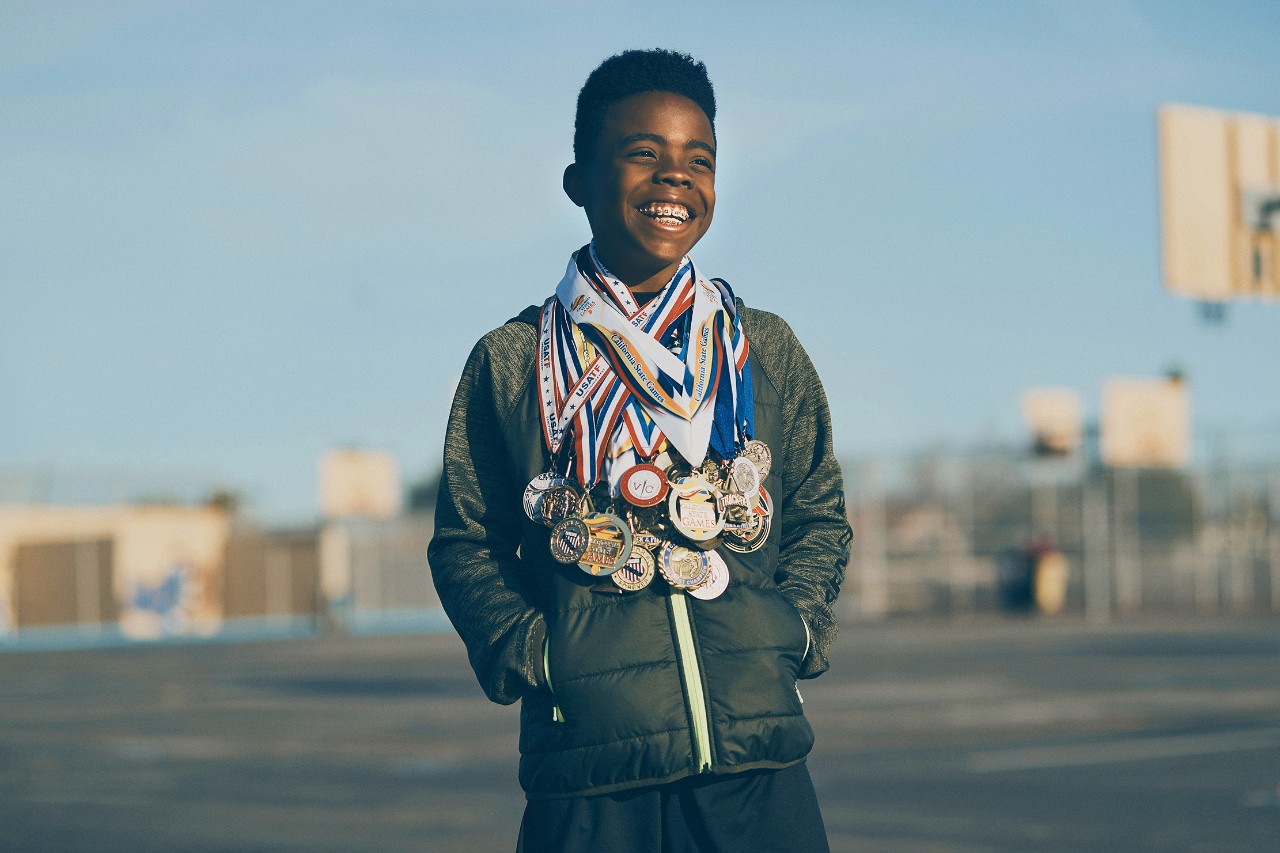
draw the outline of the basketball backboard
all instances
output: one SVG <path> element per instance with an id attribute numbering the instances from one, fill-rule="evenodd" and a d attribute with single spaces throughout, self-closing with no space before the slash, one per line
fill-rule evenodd
<path id="1" fill-rule="evenodd" d="M 1103 461 L 1111 467 L 1181 467 L 1187 463 L 1190 453 L 1190 429 L 1188 401 L 1185 383 L 1176 379 L 1114 378 L 1105 382 L 1102 401 L 1101 448 Z"/>
<path id="2" fill-rule="evenodd" d="M 1280 225 L 1280 119 L 1185 105 L 1166 105 L 1159 110 L 1158 135 L 1160 170 L 1163 276 L 1166 287 L 1172 292 L 1207 302 L 1222 302 L 1242 298 L 1280 298 L 1280 252 L 1277 248 Z"/>
<path id="3" fill-rule="evenodd" d="M 402 510 L 402 498 L 399 471 L 396 459 L 389 453 L 371 450 L 340 449 L 327 452 L 321 458 L 319 468 L 319 490 L 321 514 L 327 518 L 358 517 L 388 518 L 396 515 Z"/>
<path id="4" fill-rule="evenodd" d="M 1035 452 L 1040 455 L 1063 455 L 1072 453 L 1080 446 L 1082 434 L 1083 408 L 1080 395 L 1071 388 L 1044 387 L 1028 389 L 1023 395 L 1021 408 L 1024 421 L 1033 434 Z"/>

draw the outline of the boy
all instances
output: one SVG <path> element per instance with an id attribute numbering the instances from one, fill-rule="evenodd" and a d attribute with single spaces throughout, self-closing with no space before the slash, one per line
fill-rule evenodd
<path id="1" fill-rule="evenodd" d="M 487 696 L 498 703 L 521 701 L 520 780 L 528 798 L 518 849 L 526 851 L 826 851 L 825 833 L 804 760 L 813 743 L 796 681 L 823 673 L 836 628 L 831 609 L 843 577 L 850 537 L 824 393 L 806 353 L 781 318 L 741 305 L 724 282 L 705 279 L 686 257 L 713 220 L 716 152 L 714 92 L 702 64 L 681 53 L 627 50 L 603 62 L 589 77 L 578 98 L 573 163 L 564 171 L 564 192 L 587 213 L 593 241 L 574 254 L 554 296 L 482 338 L 468 359 L 450 415 L 430 563 L 437 588 Z"/>

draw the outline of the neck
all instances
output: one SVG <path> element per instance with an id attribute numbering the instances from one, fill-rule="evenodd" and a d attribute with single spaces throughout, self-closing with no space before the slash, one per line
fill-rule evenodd
<path id="1" fill-rule="evenodd" d="M 633 269 L 624 263 L 620 264 L 599 249 L 598 245 L 592 244 L 596 259 L 613 276 L 623 283 L 634 293 L 655 293 L 662 290 L 671 280 L 680 268 L 683 260 L 655 269 L 649 268 Z"/>

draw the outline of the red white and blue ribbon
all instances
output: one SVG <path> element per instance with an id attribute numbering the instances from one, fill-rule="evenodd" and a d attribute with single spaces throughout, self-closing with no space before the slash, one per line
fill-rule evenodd
<path id="1" fill-rule="evenodd" d="M 569 473 L 589 488 L 611 469 L 617 474 L 639 459 L 653 456 L 664 438 L 691 464 L 701 464 L 709 447 L 726 459 L 752 435 L 754 424 L 747 341 L 738 318 L 732 292 L 724 282 L 703 280 L 687 257 L 666 287 L 642 308 L 622 282 L 608 273 L 589 246 L 573 256 L 555 295 L 542 306 L 538 355 L 539 389 L 545 445 L 554 456 L 571 441 L 575 470 Z"/>

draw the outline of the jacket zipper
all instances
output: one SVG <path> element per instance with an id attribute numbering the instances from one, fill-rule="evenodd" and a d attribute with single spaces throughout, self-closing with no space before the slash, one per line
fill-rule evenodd
<path id="1" fill-rule="evenodd" d="M 551 693 L 553 701 L 553 721 L 559 723 L 566 721 L 555 697 L 550 675 L 549 654 L 549 637 L 544 639 L 543 654 L 543 671 L 548 690 Z"/>
<path id="2" fill-rule="evenodd" d="M 707 708 L 691 625 L 687 596 L 683 591 L 671 590 L 670 599 L 676 631 L 680 661 L 687 689 L 688 708 L 692 722 L 692 731 L 697 763 L 697 773 L 707 772 L 711 770 L 710 732 L 708 722 Z"/>

